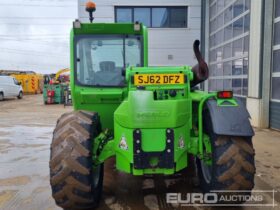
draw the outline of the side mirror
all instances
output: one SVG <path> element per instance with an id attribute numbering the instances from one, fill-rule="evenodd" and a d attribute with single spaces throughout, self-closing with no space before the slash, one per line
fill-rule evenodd
<path id="1" fill-rule="evenodd" d="M 18 85 L 22 85 L 22 83 L 20 82 L 18 82 Z"/>

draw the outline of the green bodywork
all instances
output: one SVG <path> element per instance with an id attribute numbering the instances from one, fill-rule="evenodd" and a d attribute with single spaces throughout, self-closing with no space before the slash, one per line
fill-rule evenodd
<path id="1" fill-rule="evenodd" d="M 203 131 L 203 110 L 206 101 L 211 98 L 217 100 L 217 104 L 222 107 L 226 100 L 228 105 L 236 106 L 237 105 L 234 99 L 224 100 L 217 99 L 216 93 L 209 93 L 191 90 L 190 83 L 193 79 L 193 73 L 190 66 L 176 67 L 148 67 L 148 46 L 147 29 L 141 23 L 140 30 L 135 30 L 135 24 L 81 24 L 81 28 L 74 28 L 71 33 L 71 88 L 74 110 L 86 110 L 99 113 L 103 132 L 93 140 L 93 160 L 96 165 L 102 163 L 107 159 L 114 156 L 116 157 L 116 166 L 118 170 L 136 175 L 151 174 L 173 174 L 187 167 L 188 165 L 188 155 L 191 154 L 204 160 L 207 164 L 211 165 L 211 155 L 212 149 L 209 137 Z M 141 67 L 135 67 L 131 66 L 126 68 L 124 77 L 125 85 L 121 87 L 109 87 L 87 86 L 78 84 L 75 72 L 77 71 L 76 38 L 82 35 L 134 35 L 141 36 L 142 46 L 141 56 L 143 60 Z M 134 166 L 134 152 L 133 147 L 135 143 L 133 132 L 138 129 L 141 129 L 141 136 L 142 140 L 141 145 L 143 151 L 148 152 L 161 152 L 165 150 L 166 146 L 166 129 L 172 129 L 174 132 L 174 168 L 162 168 L 156 167 L 159 159 L 151 157 L 150 164 L 156 166 L 137 170 Z M 184 74 L 185 80 L 184 84 L 170 85 L 171 84 L 159 85 L 150 85 L 140 88 L 135 85 L 133 79 L 135 74 L 179 74 Z M 176 96 L 170 96 L 169 90 L 176 90 Z"/>
<path id="2" fill-rule="evenodd" d="M 75 37 L 82 35 L 139 35 L 143 37 L 143 66 L 148 66 L 148 39 L 147 28 L 141 25 L 140 31 L 134 31 L 134 24 L 107 24 L 95 23 L 93 24 L 82 24 L 80 28 L 76 28 L 72 29 L 70 37 L 71 40 L 70 44 L 71 50 L 71 89 L 73 97 L 73 105 L 75 110 L 86 110 L 98 112 L 101 118 L 102 126 L 105 128 L 113 129 L 114 125 L 113 115 L 115 111 L 128 94 L 128 87 L 109 88 L 87 87 L 83 86 L 79 86 L 75 84 L 75 75 L 74 77 L 76 59 L 75 50 Z"/>

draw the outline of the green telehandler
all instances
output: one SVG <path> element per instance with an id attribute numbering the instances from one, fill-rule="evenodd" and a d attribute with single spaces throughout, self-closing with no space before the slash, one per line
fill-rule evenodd
<path id="1" fill-rule="evenodd" d="M 197 90 L 195 86 L 208 78 L 208 68 L 199 51 L 199 40 L 195 41 L 193 46 L 195 55 L 198 61 L 197 66 L 167 67 L 148 67 L 148 42 L 147 29 L 142 23 L 128 24 L 120 23 L 82 23 L 76 20 L 71 31 L 71 87 L 74 111 L 63 115 L 58 119 L 51 144 L 50 171 L 50 180 L 53 197 L 57 205 L 65 209 L 91 209 L 97 207 L 102 195 L 102 190 L 104 170 L 103 164 L 108 158 L 115 157 L 117 170 L 135 175 L 159 174 L 172 175 L 188 167 L 190 155 L 194 156 L 201 189 L 205 193 L 215 190 L 221 195 L 230 191 L 240 195 L 249 194 L 254 186 L 254 179 L 255 169 L 252 139 L 254 132 L 250 124 L 248 112 L 240 100 L 234 98 L 231 91 L 223 91 L 210 93 Z M 92 13 L 95 9 L 95 3 L 87 3 L 87 9 L 93 22 Z"/>

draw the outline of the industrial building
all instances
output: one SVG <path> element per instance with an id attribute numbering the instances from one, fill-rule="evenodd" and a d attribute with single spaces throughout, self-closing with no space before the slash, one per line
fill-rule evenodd
<path id="1" fill-rule="evenodd" d="M 169 1 L 165 0 L 161 1 L 157 0 L 144 0 L 140 1 L 118 0 L 105 0 L 107 1 L 98 0 L 95 2 L 98 8 L 94 14 L 94 22 L 110 22 L 134 22 L 138 21 L 143 23 L 149 27 L 149 64 L 152 66 L 163 66 L 186 65 L 187 63 L 192 65 L 196 63 L 193 53 L 192 46 L 194 40 L 200 37 L 201 25 L 201 2 L 196 0 L 187 1 L 181 0 Z M 79 20 L 83 22 L 88 22 L 88 14 L 85 10 L 85 5 L 88 0 L 79 0 Z"/>
<path id="2" fill-rule="evenodd" d="M 210 91 L 232 89 L 235 95 L 245 103 L 251 115 L 252 123 L 255 127 L 280 129 L 280 29 L 280 0 L 180 0 L 171 1 L 165 0 L 145 0 L 139 1 L 117 0 L 96 0 L 97 10 L 94 14 L 95 22 L 143 22 L 149 29 L 149 66 L 167 66 L 194 65 L 196 62 L 192 48 L 193 41 L 200 38 L 202 42 L 201 47 L 210 70 L 210 77 L 203 88 Z M 79 0 L 78 12 L 80 21 L 88 23 L 88 15 L 85 9 L 86 0 Z"/>
<path id="3" fill-rule="evenodd" d="M 210 90 L 232 89 L 236 95 L 242 98 L 248 109 L 252 118 L 252 123 L 255 127 L 280 129 L 280 70 L 279 66 L 280 50 L 280 0 L 235 0 L 233 1 L 213 0 L 211 1 L 202 1 L 202 25 L 203 31 L 202 36 L 205 41 L 205 56 L 209 64 L 211 74 L 206 89 Z"/>

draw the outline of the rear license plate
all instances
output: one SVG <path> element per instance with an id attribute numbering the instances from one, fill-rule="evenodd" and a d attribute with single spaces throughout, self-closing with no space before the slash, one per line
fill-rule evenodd
<path id="1" fill-rule="evenodd" d="M 138 86 L 141 85 L 173 85 L 184 84 L 184 74 L 180 73 L 178 74 L 135 74 L 134 77 L 134 85 Z"/>

